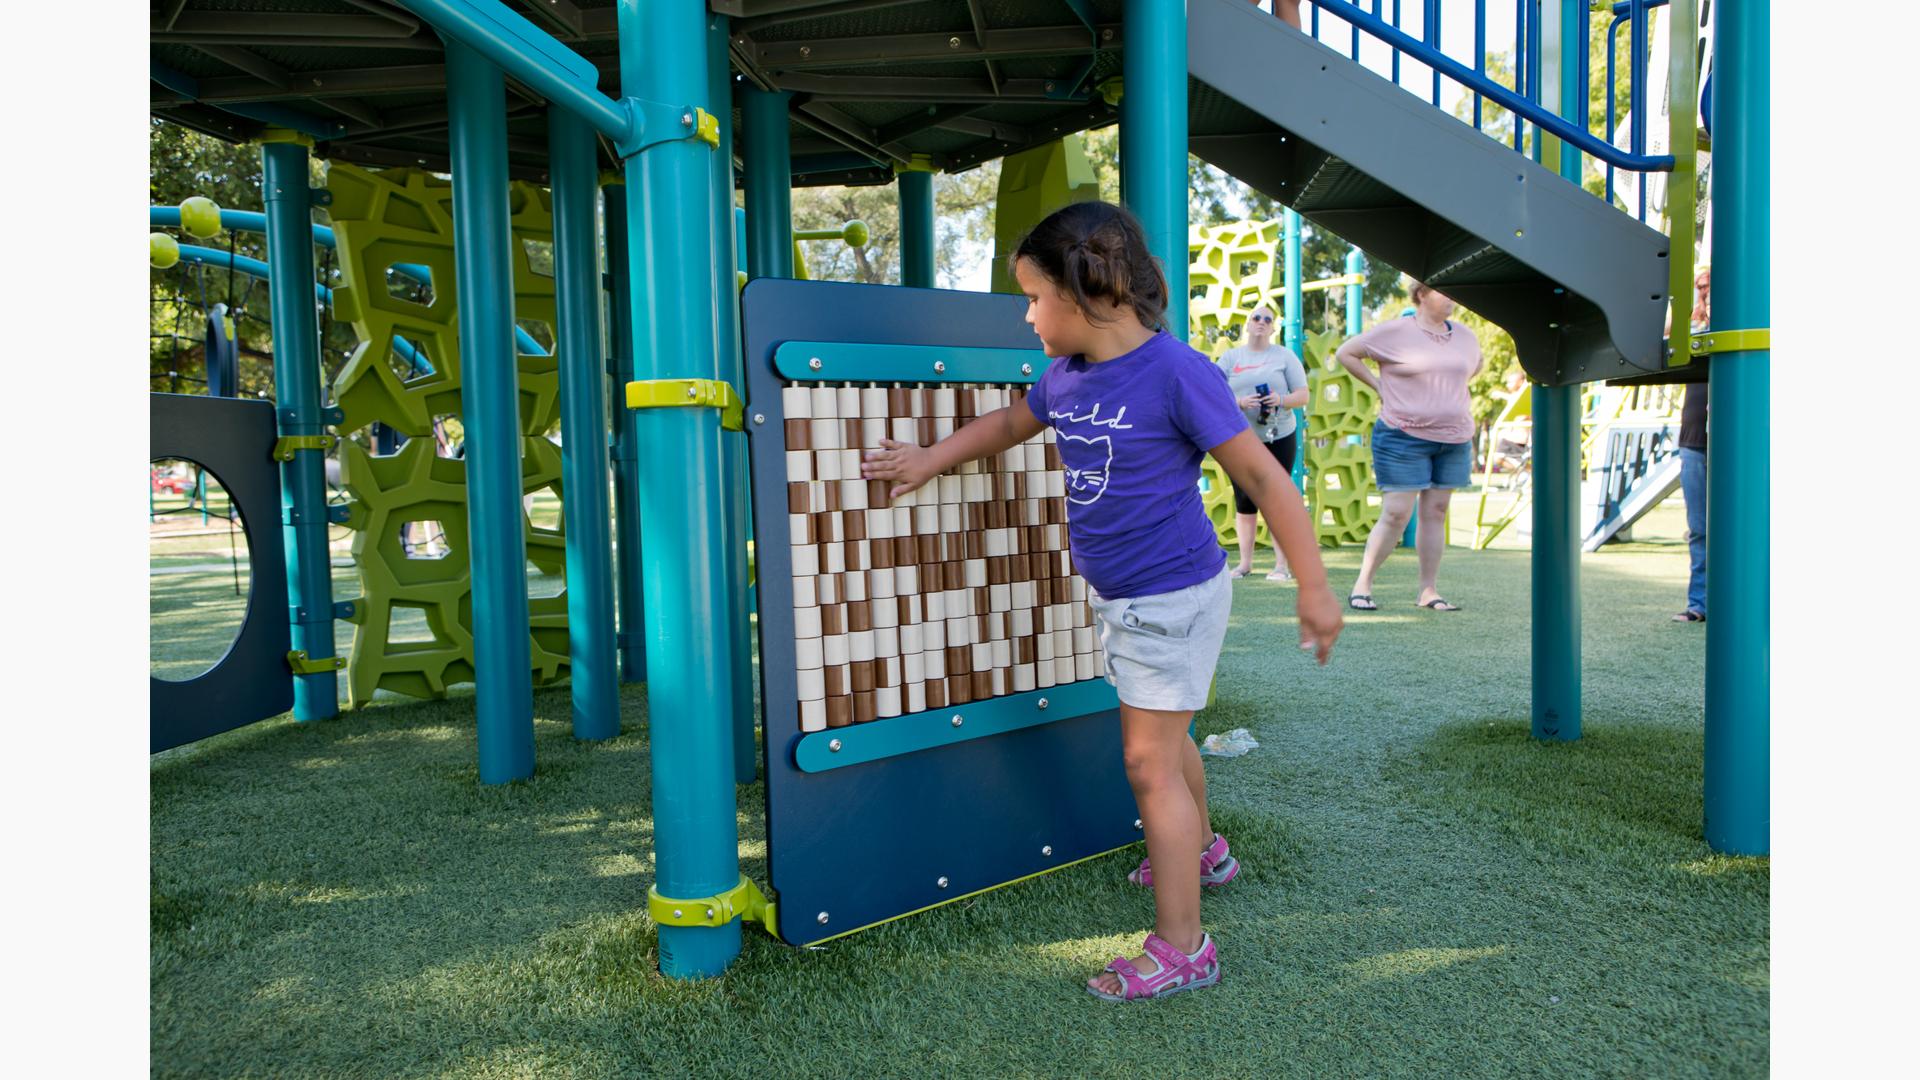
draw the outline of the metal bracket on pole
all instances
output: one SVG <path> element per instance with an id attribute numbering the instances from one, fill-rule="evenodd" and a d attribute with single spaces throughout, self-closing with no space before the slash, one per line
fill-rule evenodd
<path id="1" fill-rule="evenodd" d="M 1691 335 L 1689 345 L 1691 355 L 1698 356 L 1720 353 L 1759 351 L 1770 351 L 1770 328 L 1712 331 Z"/>
<path id="2" fill-rule="evenodd" d="M 630 135 L 616 145 L 617 155 L 624 160 L 654 145 L 666 142 L 692 139 L 707 143 L 712 148 L 719 148 L 719 127 L 717 117 L 694 105 L 670 105 L 632 97 L 622 99 L 621 104 L 630 118 Z"/>
<path id="3" fill-rule="evenodd" d="M 304 650 L 296 649 L 288 652 L 286 658 L 292 673 L 296 676 L 301 676 L 330 673 L 344 670 L 348 664 L 348 658 L 343 656 L 315 659 L 310 658 Z"/>
<path id="4" fill-rule="evenodd" d="M 744 403 L 732 385 L 722 380 L 698 379 L 661 379 L 629 382 L 626 386 L 626 406 L 631 409 L 666 407 L 718 407 L 722 413 L 722 425 L 725 430 L 742 431 Z"/>
<path id="5" fill-rule="evenodd" d="M 745 922 L 759 922 L 771 933 L 776 933 L 776 902 L 768 899 L 754 883 L 743 874 L 734 888 L 714 896 L 690 899 L 671 899 L 660 894 L 656 886 L 649 888 L 648 899 L 649 915 L 657 925 L 718 928 L 726 925 L 736 917 Z"/>
<path id="6" fill-rule="evenodd" d="M 329 434 L 320 435 L 288 435 L 279 437 L 274 445 L 272 456 L 277 460 L 284 462 L 292 462 L 297 452 L 304 450 L 317 450 L 323 452 L 333 448 L 338 440 L 337 436 Z"/>

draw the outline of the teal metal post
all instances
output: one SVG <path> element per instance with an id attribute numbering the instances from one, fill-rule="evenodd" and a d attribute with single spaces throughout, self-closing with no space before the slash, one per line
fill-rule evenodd
<path id="1" fill-rule="evenodd" d="M 1708 515 L 1708 628 L 1706 657 L 1705 836 L 1713 851 L 1762 856 L 1770 851 L 1770 615 L 1769 468 L 1770 350 L 1764 348 L 1714 354 L 1708 367 L 1713 419 L 1709 434 Z M 1719 226 L 1713 232 L 1712 331 L 1764 330 L 1770 328 L 1770 69 L 1770 14 L 1765 4 L 1722 4 L 1715 21 L 1714 180 Z"/>
<path id="2" fill-rule="evenodd" d="M 725 543 L 721 413 L 712 408 L 662 407 L 637 410 L 636 427 L 642 471 L 640 519 L 648 558 L 644 567 L 654 826 L 655 888 L 664 898 L 692 900 L 715 896 L 738 885 L 731 642 L 725 614 L 730 603 L 720 557 Z M 696 271 L 712 259 L 715 241 L 708 145 L 689 137 L 656 143 L 625 162 L 630 229 L 629 251 L 637 364 L 640 379 L 717 378 L 712 274 Z M 709 101 L 705 7 L 691 3 L 622 1 L 617 9 L 622 93 L 629 96 L 715 111 L 728 104 Z M 668 977 L 695 978 L 721 974 L 741 950 L 741 921 L 736 918 L 719 927 L 659 926 L 659 970 Z"/>
<path id="3" fill-rule="evenodd" d="M 1353 283 L 1346 286 L 1346 332 L 1349 337 L 1356 336 L 1364 331 L 1364 284 Z M 1345 262 L 1345 274 L 1351 277 L 1365 274 L 1366 267 L 1364 254 L 1356 247 L 1348 252 Z"/>
<path id="4" fill-rule="evenodd" d="M 614 389 L 612 458 L 616 530 L 616 593 L 619 632 L 616 639 L 622 682 L 644 682 L 646 676 L 643 584 L 638 445 L 635 413 L 624 407 L 624 386 L 636 378 L 629 268 L 626 185 L 613 182 L 603 187 L 607 268 L 609 352 L 607 367 Z"/>
<path id="5" fill-rule="evenodd" d="M 901 240 L 902 284 L 909 287 L 935 288 L 935 246 L 933 173 L 916 168 L 900 172 L 897 179 Z"/>
<path id="6" fill-rule="evenodd" d="M 1287 207 L 1283 213 L 1283 262 L 1286 287 L 1284 345 L 1298 355 L 1302 355 L 1304 335 L 1303 318 L 1303 296 L 1300 217 L 1296 211 Z M 1296 453 L 1291 475 L 1296 487 L 1305 490 L 1306 480 L 1305 450 L 1306 432 L 1305 408 L 1295 408 Z"/>
<path id="7" fill-rule="evenodd" d="M 1580 738 L 1582 718 L 1579 485 L 1582 386 L 1534 387 L 1532 586 L 1532 734 L 1538 739 L 1568 741 Z M 1589 100 L 1577 77 L 1587 46 L 1583 0 L 1557 0 L 1557 11 L 1546 31 L 1542 55 L 1556 58 L 1558 70 L 1554 93 L 1558 115 L 1577 121 L 1582 119 Z M 1559 170 L 1564 179 L 1579 184 L 1580 156 L 1563 143 L 1559 143 Z"/>
<path id="8" fill-rule="evenodd" d="M 534 764 L 529 616 L 523 512 L 519 410 L 506 147 L 505 92 L 503 73 L 475 51 L 452 39 L 444 40 L 454 203 L 455 267 L 466 448 L 477 738 L 480 782 L 494 785 L 531 776 Z"/>
<path id="9" fill-rule="evenodd" d="M 715 328 L 719 375 L 745 397 L 736 255 L 738 242 L 735 229 L 731 71 L 728 50 L 730 18 L 712 13 L 707 27 L 709 99 L 719 125 L 719 151 L 708 153 L 712 191 Z M 722 435 L 725 506 L 723 564 L 732 667 L 735 779 L 740 783 L 754 783 L 758 773 L 752 664 L 752 638 L 749 623 L 747 544 L 750 537 L 748 458 L 744 432 L 727 432 Z"/>
<path id="10" fill-rule="evenodd" d="M 618 736 L 620 727 L 606 446 L 606 377 L 602 359 L 597 235 L 598 183 L 595 136 L 589 125 L 563 108 L 548 107 L 550 169 L 554 230 L 554 260 L 563 447 L 562 452 L 573 731 L 577 738 L 599 740 Z"/>
<path id="11" fill-rule="evenodd" d="M 1122 109 L 1120 151 L 1125 202 L 1142 223 L 1150 253 L 1160 259 L 1170 288 L 1166 323 L 1170 332 L 1183 343 L 1190 335 L 1188 308 L 1188 186 L 1187 27 L 1183 0 L 1126 0 L 1123 6 L 1123 30 L 1127 44 L 1123 58 L 1124 105 Z"/>
<path id="12" fill-rule="evenodd" d="M 789 93 L 742 87 L 742 119 L 746 144 L 744 181 L 747 230 L 747 267 L 750 277 L 792 278 L 793 274 L 791 214 L 791 163 L 788 110 Z"/>
<path id="13" fill-rule="evenodd" d="M 319 349 L 310 209 L 309 154 L 304 137 L 276 131 L 263 146 L 263 197 L 266 215 L 276 409 L 280 437 L 325 436 L 326 424 L 321 402 Z M 280 466 L 283 524 L 293 648 L 316 660 L 336 657 L 323 448 L 303 448 Z M 294 677 L 294 718 L 301 721 L 331 718 L 338 713 L 337 672 L 329 671 Z"/>

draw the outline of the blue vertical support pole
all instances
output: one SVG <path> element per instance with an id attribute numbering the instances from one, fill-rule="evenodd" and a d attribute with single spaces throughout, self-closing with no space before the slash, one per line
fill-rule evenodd
<path id="1" fill-rule="evenodd" d="M 750 278 L 791 278 L 793 274 L 793 245 L 791 223 L 791 160 L 788 111 L 789 93 L 742 87 L 742 118 L 746 145 L 744 187 L 747 229 L 747 267 Z"/>
<path id="2" fill-rule="evenodd" d="M 1302 272 L 1300 216 L 1291 207 L 1283 211 L 1283 268 L 1286 291 L 1283 344 L 1297 355 L 1302 355 L 1304 340 L 1303 310 L 1304 306 L 1304 291 Z M 1295 486 L 1304 491 L 1306 484 L 1305 446 L 1306 430 L 1305 408 L 1296 408 L 1294 412 L 1296 424 L 1296 453 L 1291 475 Z"/>
<path id="3" fill-rule="evenodd" d="M 933 174 L 927 166 L 916 163 L 902 168 L 897 179 L 902 262 L 902 284 L 909 287 L 935 288 L 935 244 Z"/>
<path id="4" fill-rule="evenodd" d="M 612 739 L 620 730 L 606 440 L 606 377 L 602 356 L 597 234 L 598 184 L 596 135 L 584 120 L 560 107 L 548 107 L 549 158 L 554 230 L 554 265 L 557 313 L 556 344 L 559 361 L 568 610 L 573 732 L 578 739 Z"/>
<path id="5" fill-rule="evenodd" d="M 321 399 L 319 349 L 308 172 L 310 140 L 305 135 L 273 129 L 263 137 L 263 198 L 265 207 L 277 423 L 281 439 L 312 439 L 327 434 Z M 295 448 L 280 464 L 283 522 L 293 648 L 314 661 L 336 657 L 323 448 L 316 445 Z M 330 670 L 294 676 L 294 717 L 300 721 L 330 718 L 338 713 L 337 672 Z"/>
<path id="6" fill-rule="evenodd" d="M 737 240 L 735 228 L 731 72 L 729 53 L 730 18 L 722 14 L 708 15 L 708 100 L 718 122 L 718 149 L 709 154 L 714 240 L 714 314 L 719 376 L 745 397 L 737 269 Z M 740 783 L 752 783 L 757 778 L 758 760 L 754 736 L 755 720 L 751 629 L 749 625 L 747 543 L 750 536 L 747 457 L 744 432 L 723 432 L 723 565 L 732 669 L 735 779 Z"/>
<path id="7" fill-rule="evenodd" d="M 668 900 L 712 898 L 738 885 L 731 643 L 725 613 L 730 602 L 719 557 L 724 547 L 722 413 L 712 408 L 660 407 L 636 411 L 641 471 L 641 522 L 648 559 L 644 568 L 656 875 L 654 889 Z M 712 273 L 700 272 L 715 256 L 709 145 L 690 136 L 652 143 L 625 160 L 630 228 L 629 259 L 638 376 L 642 379 L 717 379 Z M 695 107 L 726 108 L 726 102 L 708 102 L 706 7 L 694 3 L 622 0 L 617 9 L 622 94 L 679 108 L 693 122 Z M 659 926 L 659 967 L 666 977 L 697 978 L 721 974 L 740 951 L 742 922 L 736 917 L 719 927 Z"/>
<path id="8" fill-rule="evenodd" d="M 1575 741 L 1581 735 L 1581 618 L 1578 509 L 1582 388 L 1575 384 L 1534 388 L 1533 530 L 1531 559 L 1532 579 L 1532 735 L 1543 740 Z M 1539 55 L 1553 59 L 1549 66 L 1557 73 L 1549 88 L 1558 115 L 1577 120 L 1584 116 L 1588 97 L 1576 78 L 1586 45 L 1584 0 L 1551 0 L 1540 32 L 1544 40 Z M 1542 152 L 1554 156 L 1562 176 L 1577 185 L 1581 171 L 1578 153 L 1556 141 Z"/>
<path id="9" fill-rule="evenodd" d="M 503 72 L 475 51 L 451 38 L 444 40 L 454 203 L 455 268 L 466 454 L 477 735 L 480 781 L 494 785 L 531 776 L 534 764 L 529 615 L 522 495 L 521 444 L 506 147 L 505 93 Z"/>
<path id="10" fill-rule="evenodd" d="M 1769 464 L 1770 352 L 1762 338 L 1757 348 L 1714 354 L 1709 369 L 1712 415 L 1708 454 L 1708 630 L 1706 651 L 1705 836 L 1713 851 L 1763 856 L 1770 851 L 1770 621 Z M 1719 226 L 1713 233 L 1711 330 L 1760 332 L 1770 326 L 1770 70 L 1770 14 L 1764 4 L 1722 4 L 1714 22 L 1717 89 L 1713 96 L 1714 180 Z"/>
<path id="11" fill-rule="evenodd" d="M 635 414 L 624 407 L 624 386 L 636 378 L 628 242 L 626 186 L 621 182 L 604 185 L 604 210 L 607 271 L 609 352 L 606 366 L 614 385 L 613 434 L 611 455 L 614 478 L 616 594 L 619 630 L 616 639 L 621 678 L 625 682 L 645 682 L 645 633 L 638 444 Z"/>
<path id="12" fill-rule="evenodd" d="M 1120 152 L 1125 202 L 1141 222 L 1151 254 L 1160 259 L 1169 285 L 1167 329 L 1182 342 L 1189 338 L 1188 159 L 1187 27 L 1183 0 L 1124 0 L 1123 30 L 1127 44 L 1123 58 L 1124 103 L 1121 120 Z"/>

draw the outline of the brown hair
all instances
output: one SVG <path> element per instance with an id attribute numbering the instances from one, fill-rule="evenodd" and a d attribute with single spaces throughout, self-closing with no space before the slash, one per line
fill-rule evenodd
<path id="1" fill-rule="evenodd" d="M 1046 217 L 1022 239 L 1007 262 L 1010 272 L 1022 258 L 1032 260 L 1039 272 L 1069 295 L 1090 320 L 1096 319 L 1091 304 L 1095 298 L 1107 300 L 1117 307 L 1130 308 L 1146 328 L 1161 329 L 1168 304 L 1168 285 L 1159 263 L 1149 252 L 1141 224 L 1128 210 L 1110 203 L 1090 201 L 1070 205 Z"/>

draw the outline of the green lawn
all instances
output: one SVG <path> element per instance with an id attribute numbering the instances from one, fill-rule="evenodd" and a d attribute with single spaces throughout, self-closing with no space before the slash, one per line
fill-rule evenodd
<path id="1" fill-rule="evenodd" d="M 538 775 L 497 789 L 477 785 L 470 698 L 379 706 L 310 726 L 279 719 L 157 756 L 152 767 L 152 1058 L 154 1075 L 445 1076 L 1272 1076 L 1765 1076 L 1769 1062 L 1768 860 L 1712 857 L 1701 840 L 1702 632 L 1666 621 L 1681 603 L 1686 548 L 1649 527 L 1642 540 L 1583 559 L 1586 737 L 1576 744 L 1538 745 L 1527 736 L 1527 553 L 1448 551 L 1441 585 L 1466 611 L 1448 615 L 1413 608 L 1413 561 L 1398 556 L 1379 579 L 1380 613 L 1352 618 L 1329 669 L 1315 669 L 1293 648 L 1292 588 L 1241 580 L 1214 709 L 1199 718 L 1200 733 L 1249 726 L 1263 745 L 1243 758 L 1207 762 L 1216 818 L 1247 870 L 1204 904 L 1226 971 L 1219 988 L 1141 1007 L 1096 1002 L 1079 984 L 1151 925 L 1150 896 L 1124 882 L 1137 848 L 801 952 L 750 931 L 741 961 L 722 979 L 680 984 L 659 978 L 645 896 L 652 870 L 645 691 L 627 688 L 624 736 L 600 745 L 573 742 L 564 687 L 536 695 Z M 765 883 L 763 791 L 739 791 L 742 869 Z M 1330 554 L 1336 588 L 1352 580 L 1358 550 Z"/>

